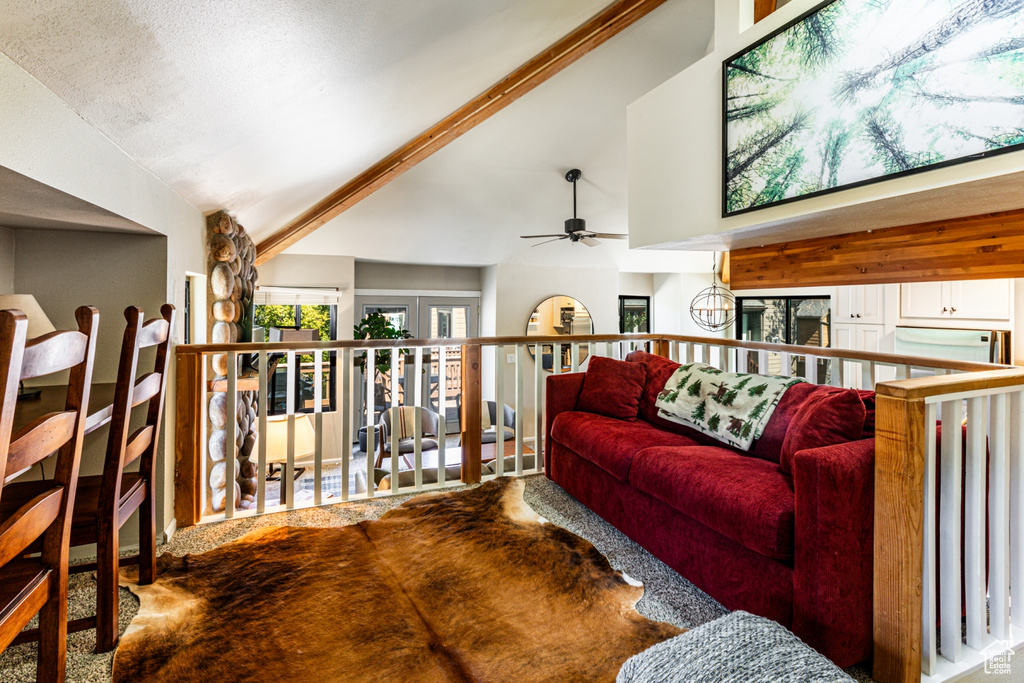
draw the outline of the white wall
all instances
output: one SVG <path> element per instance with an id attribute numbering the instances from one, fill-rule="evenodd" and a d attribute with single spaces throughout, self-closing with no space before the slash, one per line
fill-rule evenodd
<path id="1" fill-rule="evenodd" d="M 17 293 L 14 288 L 15 258 L 15 234 L 13 230 L 5 227 L 0 227 L 0 294 L 12 294 Z"/>
<path id="2" fill-rule="evenodd" d="M 702 329 L 694 323 L 689 311 L 692 300 L 702 290 L 711 286 L 711 273 L 654 274 L 654 288 L 653 309 L 654 329 L 657 333 L 713 337 L 732 337 L 735 333 L 734 328 L 714 333 Z"/>
<path id="3" fill-rule="evenodd" d="M 631 247 L 658 245 L 702 249 L 738 247 L 956 217 L 1019 207 L 1019 174 L 1024 174 L 1024 152 L 1015 152 L 855 188 L 727 218 L 722 218 L 722 124 L 721 119 L 722 61 L 817 5 L 820 0 L 793 0 L 767 18 L 741 33 L 750 22 L 740 11 L 741 0 L 717 0 L 713 52 L 628 106 L 629 225 Z"/>
<path id="4" fill-rule="evenodd" d="M 619 283 L 619 294 L 623 296 L 653 296 L 654 288 L 654 273 L 647 273 L 620 272 L 618 277 Z"/>

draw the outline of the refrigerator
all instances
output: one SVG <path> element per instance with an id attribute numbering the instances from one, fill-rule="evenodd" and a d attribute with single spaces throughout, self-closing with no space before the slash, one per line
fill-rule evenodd
<path id="1" fill-rule="evenodd" d="M 949 329 L 906 327 L 896 327 L 894 342 L 894 353 L 919 357 L 989 363 L 1010 364 L 1010 333 L 1006 331 Z"/>

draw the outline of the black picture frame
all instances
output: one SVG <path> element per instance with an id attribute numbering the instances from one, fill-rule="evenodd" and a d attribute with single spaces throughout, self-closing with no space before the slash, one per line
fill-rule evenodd
<path id="1" fill-rule="evenodd" d="M 1024 149 L 1024 143 L 1012 145 L 930 164 L 898 172 L 883 175 L 776 201 L 766 204 L 730 211 L 728 207 L 728 169 L 729 147 L 727 113 L 728 107 L 728 68 L 730 63 L 752 51 L 816 13 L 840 0 L 824 0 L 791 21 L 771 32 L 764 37 L 723 60 L 721 71 L 721 131 L 722 145 L 721 168 L 721 214 L 723 218 L 736 216 L 832 194 L 882 182 L 889 181 L 980 159 L 992 157 Z"/>

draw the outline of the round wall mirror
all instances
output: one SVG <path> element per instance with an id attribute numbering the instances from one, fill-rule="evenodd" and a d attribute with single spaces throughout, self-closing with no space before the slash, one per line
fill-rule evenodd
<path id="1" fill-rule="evenodd" d="M 537 305 L 527 324 L 526 336 L 557 336 L 588 335 L 594 333 L 594 326 L 589 312 L 585 306 L 576 299 L 566 296 L 554 296 L 546 299 Z M 571 344 L 567 341 L 561 348 L 560 357 L 556 359 L 555 344 L 544 344 L 541 348 L 543 370 L 553 371 L 555 362 L 560 364 L 561 371 L 571 371 Z M 581 343 L 579 351 L 579 361 L 581 366 L 588 354 L 588 345 Z M 527 347 L 531 356 L 534 356 L 533 345 Z"/>

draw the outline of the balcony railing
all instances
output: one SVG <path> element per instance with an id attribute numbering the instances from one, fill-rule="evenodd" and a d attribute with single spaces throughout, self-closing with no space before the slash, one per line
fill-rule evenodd
<path id="1" fill-rule="evenodd" d="M 876 419 L 874 677 L 880 681 L 948 680 L 974 668 L 1001 648 L 1024 644 L 1024 609 L 1011 610 L 1011 601 L 1024 587 L 1024 494 L 1024 371 L 1013 367 L 831 349 L 708 338 L 650 334 L 208 345 L 177 346 L 176 517 L 180 526 L 350 500 L 430 490 L 502 476 L 544 471 L 544 366 L 549 352 L 551 372 L 579 372 L 590 354 L 621 358 L 638 347 L 683 363 L 701 361 L 727 371 L 760 371 L 803 377 L 813 383 L 877 389 Z M 401 407 L 426 410 L 425 397 L 440 415 L 436 451 L 426 451 L 419 420 L 413 420 L 412 451 L 401 455 L 397 430 L 391 430 L 387 468 L 374 467 L 380 432 L 367 429 L 367 462 L 360 465 L 361 491 L 350 484 L 352 446 L 360 422 L 374 427 L 385 410 L 396 425 Z M 268 434 L 268 356 L 284 354 L 277 371 L 286 373 L 284 404 L 285 445 L 271 453 L 267 438 L 230 437 L 233 416 L 246 425 L 255 414 L 254 434 Z M 307 402 L 296 395 L 298 356 L 312 356 L 312 366 L 302 369 L 311 383 L 313 453 L 296 453 L 297 423 Z M 223 452 L 211 452 L 210 397 L 225 393 L 224 412 L 228 417 Z M 496 401 L 498 442 L 489 452 L 481 443 L 482 399 Z M 390 370 L 381 378 L 359 371 L 356 360 L 366 354 L 366 367 L 374 367 L 378 353 L 408 348 L 409 354 L 391 353 Z M 311 469 L 312 491 L 304 500 L 296 496 L 295 470 L 303 462 Z M 941 458 L 936 458 L 936 425 L 960 425 L 966 401 L 967 447 L 962 450 L 959 429 L 942 430 Z M 456 447 L 444 416 L 455 401 L 462 407 Z M 515 409 L 514 438 L 502 443 L 502 405 Z M 216 354 L 227 354 L 228 377 L 212 378 L 209 359 Z M 281 463 L 279 495 L 268 497 L 268 464 Z M 326 462 L 337 462 L 341 484 L 324 494 Z M 454 357 L 458 357 L 458 382 L 439 381 L 424 392 L 424 379 L 447 377 Z M 334 355 L 335 382 L 325 382 L 325 351 Z M 960 603 L 967 604 L 966 638 L 960 637 Z M 375 387 L 382 381 L 388 387 L 381 405 Z M 334 386 L 333 402 L 324 400 L 325 387 Z M 238 493 L 231 484 L 252 474 Z M 961 565 L 966 593 L 961 600 Z M 223 496 L 213 485 L 224 481 Z M 239 418 L 241 404 L 250 417 Z M 938 632 L 940 623 L 956 625 Z"/>

